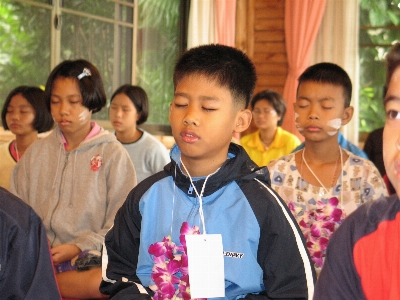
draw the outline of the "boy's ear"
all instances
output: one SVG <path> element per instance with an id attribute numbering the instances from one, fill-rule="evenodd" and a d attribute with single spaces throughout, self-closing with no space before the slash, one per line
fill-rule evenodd
<path id="1" fill-rule="evenodd" d="M 236 117 L 235 120 L 234 132 L 236 133 L 240 133 L 246 130 L 250 125 L 252 118 L 252 114 L 250 110 L 248 109 L 243 109 L 238 112 Z"/>
<path id="2" fill-rule="evenodd" d="M 347 124 L 351 121 L 354 111 L 354 107 L 350 106 L 348 107 L 346 107 L 343 114 L 342 121 L 342 125 L 346 125 Z"/>

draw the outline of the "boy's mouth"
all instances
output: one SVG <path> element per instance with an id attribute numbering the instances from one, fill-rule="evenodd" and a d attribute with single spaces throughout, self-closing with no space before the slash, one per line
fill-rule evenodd
<path id="1" fill-rule="evenodd" d="M 199 138 L 195 133 L 187 131 L 182 131 L 180 135 L 181 135 L 183 141 L 187 143 L 191 143 L 195 142 L 199 140 Z"/>
<path id="2" fill-rule="evenodd" d="M 310 132 L 317 132 L 321 130 L 319 127 L 315 126 L 309 126 L 305 128 Z"/>

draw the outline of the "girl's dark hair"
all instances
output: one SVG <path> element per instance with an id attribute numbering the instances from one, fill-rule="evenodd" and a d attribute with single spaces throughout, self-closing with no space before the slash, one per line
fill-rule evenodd
<path id="1" fill-rule="evenodd" d="M 264 90 L 254 95 L 251 101 L 251 107 L 253 110 L 255 105 L 258 101 L 263 100 L 267 100 L 281 118 L 278 122 L 277 126 L 281 126 L 283 122 L 286 111 L 286 105 L 285 101 L 282 96 L 278 93 L 272 90 Z"/>
<path id="2" fill-rule="evenodd" d="M 48 108 L 50 110 L 51 95 L 54 82 L 57 78 L 75 78 L 78 84 L 82 97 L 82 105 L 88 108 L 93 113 L 100 111 L 106 104 L 106 95 L 101 77 L 96 67 L 88 61 L 81 59 L 77 60 L 67 60 L 62 62 L 52 70 L 47 80 L 45 90 L 45 101 Z M 89 69 L 91 76 L 85 76 L 80 79 L 77 78 L 82 73 L 85 68 Z"/>
<path id="3" fill-rule="evenodd" d="M 120 94 L 124 94 L 131 100 L 140 116 L 136 123 L 139 125 L 144 123 L 147 119 L 148 118 L 149 110 L 148 98 L 146 92 L 139 86 L 134 86 L 129 84 L 125 84 L 125 85 L 120 86 L 113 94 L 111 98 L 111 103 L 116 95 Z"/>
<path id="4" fill-rule="evenodd" d="M 38 131 L 38 133 L 45 132 L 52 129 L 54 122 L 49 110 L 46 106 L 44 98 L 44 91 L 37 87 L 31 86 L 19 86 L 14 89 L 9 93 L 3 106 L 1 114 L 2 124 L 5 130 L 9 129 L 6 122 L 6 118 L 7 110 L 12 98 L 17 95 L 20 94 L 28 101 L 33 108 L 35 112 L 35 117 L 32 125 L 34 129 Z"/>

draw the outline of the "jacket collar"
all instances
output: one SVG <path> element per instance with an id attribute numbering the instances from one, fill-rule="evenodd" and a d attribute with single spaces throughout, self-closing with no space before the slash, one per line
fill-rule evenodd
<path id="1" fill-rule="evenodd" d="M 217 172 L 208 178 L 203 196 L 207 196 L 212 194 L 219 189 L 233 181 L 246 180 L 252 180 L 256 178 L 270 185 L 270 179 L 268 169 L 265 167 L 259 168 L 249 157 L 243 147 L 234 143 L 231 143 L 228 152 L 228 158 Z M 191 183 L 187 175 L 184 174 L 181 169 L 180 158 L 181 153 L 177 145 L 175 145 L 171 150 L 171 163 L 165 166 L 165 171 L 169 173 L 173 178 L 177 186 L 190 197 L 196 197 L 196 193 L 192 192 Z M 197 190 L 201 190 L 205 180 L 205 177 L 199 177 L 197 178 L 192 178 L 194 184 Z"/>

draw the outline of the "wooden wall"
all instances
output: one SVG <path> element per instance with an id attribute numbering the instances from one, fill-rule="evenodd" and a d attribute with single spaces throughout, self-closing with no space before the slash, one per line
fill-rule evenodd
<path id="1" fill-rule="evenodd" d="M 282 94 L 288 70 L 287 58 L 285 46 L 284 20 L 285 0 L 237 0 L 236 46 L 247 54 L 253 61 L 255 65 L 258 78 L 255 92 L 265 89 L 272 89 Z M 250 133 L 255 130 L 254 124 L 244 134 Z"/>

